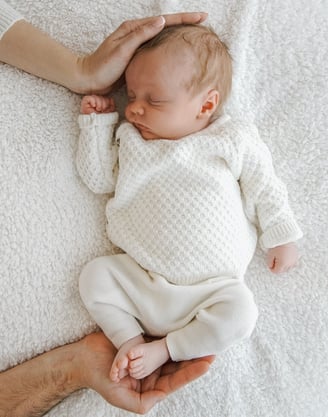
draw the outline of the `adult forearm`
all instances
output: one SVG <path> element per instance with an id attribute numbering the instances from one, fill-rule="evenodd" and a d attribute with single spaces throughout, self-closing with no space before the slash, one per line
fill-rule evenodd
<path id="1" fill-rule="evenodd" d="M 71 344 L 54 350 L 48 353 L 39 356 L 27 362 L 17 366 L 7 371 L 0 373 L 0 417 L 35 417 L 42 416 L 55 405 L 65 398 L 71 393 L 81 388 L 76 381 L 72 364 L 75 359 L 75 344 Z"/>
<path id="2" fill-rule="evenodd" d="M 37 76 L 62 85 L 74 91 L 79 92 L 82 88 L 82 83 L 79 62 L 79 57 L 67 48 L 40 30 L 24 20 L 19 20 L 9 28 L 0 41 L 0 61 L 7 63 Z"/>

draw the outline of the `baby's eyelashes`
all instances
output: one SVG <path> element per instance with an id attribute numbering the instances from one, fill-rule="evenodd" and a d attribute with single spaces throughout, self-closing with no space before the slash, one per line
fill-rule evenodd
<path id="1" fill-rule="evenodd" d="M 154 99 L 150 98 L 149 101 L 150 104 L 153 105 L 160 105 L 166 102 L 164 101 L 166 100 Z"/>

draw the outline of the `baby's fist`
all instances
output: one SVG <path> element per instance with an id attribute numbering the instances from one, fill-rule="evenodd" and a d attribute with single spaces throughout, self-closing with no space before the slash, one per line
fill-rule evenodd
<path id="1" fill-rule="evenodd" d="M 87 95 L 89 96 L 84 96 L 81 102 L 81 105 L 80 110 L 81 114 L 102 113 L 109 113 L 115 111 L 115 104 L 113 99 L 104 96 L 92 95 Z"/>
<path id="2" fill-rule="evenodd" d="M 298 253 L 297 246 L 293 243 L 290 243 L 272 248 L 269 249 L 267 255 L 267 264 L 270 270 L 274 273 L 281 273 L 286 272 L 293 267 L 294 267 L 297 262 L 298 258 Z"/>

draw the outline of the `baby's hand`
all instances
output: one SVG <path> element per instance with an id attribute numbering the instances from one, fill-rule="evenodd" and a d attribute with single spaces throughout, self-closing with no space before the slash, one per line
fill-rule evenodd
<path id="1" fill-rule="evenodd" d="M 89 96 L 84 96 L 82 100 L 80 110 L 81 114 L 102 113 L 107 113 L 114 112 L 115 110 L 115 104 L 113 99 L 104 96 L 94 95 L 87 95 Z"/>
<path id="2" fill-rule="evenodd" d="M 273 273 L 281 273 L 286 272 L 293 267 L 294 267 L 298 259 L 298 253 L 297 246 L 293 243 L 290 243 L 283 245 L 272 248 L 269 249 L 267 255 L 267 264 L 270 269 Z"/>

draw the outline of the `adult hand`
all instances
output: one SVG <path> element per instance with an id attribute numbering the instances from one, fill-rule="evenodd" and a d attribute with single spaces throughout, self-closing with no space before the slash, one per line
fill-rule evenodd
<path id="1" fill-rule="evenodd" d="M 61 401 L 72 393 L 82 388 L 92 388 L 104 397 L 112 405 L 138 413 L 145 413 L 153 406 L 172 392 L 206 372 L 214 358 L 213 356 L 186 362 L 167 364 L 141 382 L 128 376 L 118 383 L 112 382 L 109 378 L 109 374 L 116 350 L 109 340 L 101 333 L 94 333 L 79 341 L 54 349 L 16 366 L 6 371 L 0 373 L 0 416 L 34 417 L 43 415 Z"/>
<path id="2" fill-rule="evenodd" d="M 120 79 L 124 71 L 135 51 L 141 44 L 150 39 L 162 30 L 164 26 L 168 26 L 183 23 L 200 23 L 207 18 L 207 13 L 201 12 L 170 14 L 161 16 L 151 17 L 127 21 L 123 22 L 115 31 L 104 40 L 94 53 L 78 58 L 78 64 L 84 83 L 79 92 L 84 93 L 106 94 L 120 84 Z"/>
<path id="3" fill-rule="evenodd" d="M 169 394 L 202 375 L 208 370 L 215 357 L 211 356 L 177 363 L 169 362 L 143 380 L 136 380 L 128 376 L 118 383 L 112 382 L 109 378 L 110 368 L 116 353 L 116 350 L 109 340 L 101 333 L 94 333 L 83 339 L 80 348 L 81 350 L 78 356 L 82 362 L 78 365 L 81 373 L 79 377 L 81 386 L 92 388 L 100 394 L 106 400 L 112 405 L 137 413 L 143 414 L 150 410 L 156 403 L 162 400 Z"/>
<path id="4" fill-rule="evenodd" d="M 115 88 L 118 82 L 137 47 L 157 34 L 166 25 L 172 25 L 182 23 L 200 23 L 206 19 L 207 13 L 195 12 L 193 13 L 182 13 L 153 17 L 127 21 L 104 40 L 94 53 L 80 57 L 63 45 L 25 20 L 18 21 L 8 28 L 0 40 L 0 61 L 4 62 L 37 76 L 62 85 L 77 93 L 86 94 L 105 94 Z"/>

